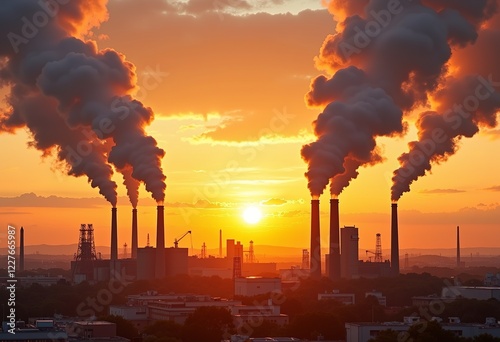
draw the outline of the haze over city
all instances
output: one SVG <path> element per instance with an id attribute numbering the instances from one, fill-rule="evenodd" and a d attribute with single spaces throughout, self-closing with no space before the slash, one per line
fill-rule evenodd
<path id="1" fill-rule="evenodd" d="M 370 73 L 370 61 L 378 58 L 373 50 L 357 52 L 347 60 L 341 61 L 325 48 L 336 29 L 335 14 L 340 21 L 344 16 L 331 5 L 330 12 L 318 1 L 267 1 L 222 3 L 216 8 L 196 2 L 172 4 L 162 1 L 146 0 L 141 2 L 111 1 L 104 7 L 104 1 L 82 12 L 90 18 L 90 25 L 79 22 L 65 34 L 83 37 L 96 43 L 92 54 L 102 56 L 104 49 L 113 49 L 136 74 L 116 95 L 131 94 L 141 101 L 149 117 L 143 125 L 145 136 L 153 136 L 158 147 L 151 162 L 167 177 L 150 180 L 150 192 L 141 184 L 138 195 L 139 225 L 139 246 L 145 246 L 148 233 L 154 238 L 157 200 L 162 200 L 165 185 L 166 246 L 173 245 L 174 238 L 191 229 L 195 250 L 204 242 L 211 248 L 217 248 L 219 230 L 242 241 L 254 240 L 257 245 L 308 247 L 311 193 L 304 173 L 309 169 L 301 154 L 302 147 L 315 141 L 312 123 L 331 100 L 315 93 L 311 83 L 319 74 L 329 78 L 338 70 L 354 65 Z M 498 47 L 490 42 L 498 35 L 498 15 L 473 13 L 473 33 L 461 31 L 450 45 L 451 56 L 441 56 L 434 66 L 413 66 L 415 79 L 408 81 L 418 88 L 418 67 L 428 83 L 413 96 L 413 102 L 394 94 L 396 126 L 381 133 L 372 133 L 378 148 L 358 153 L 359 174 L 339 196 L 341 225 L 355 225 L 360 228 L 360 248 L 374 248 L 376 233 L 381 233 L 385 249 L 389 248 L 391 191 L 393 172 L 399 168 L 398 156 L 408 151 L 408 143 L 417 140 L 416 123 L 421 112 L 432 110 L 442 111 L 467 97 L 454 88 L 450 78 L 459 80 L 477 74 L 494 81 L 500 81 L 496 59 Z M 489 120 L 476 120 L 481 130 L 470 139 L 456 140 L 456 153 L 433 164 L 432 171 L 411 185 L 411 190 L 399 200 L 400 248 L 453 248 L 455 226 L 462 226 L 462 247 L 497 247 L 500 207 L 498 200 L 500 162 L 495 153 L 500 146 L 494 113 Z M 76 243 L 79 223 L 94 223 L 97 244 L 109 245 L 109 203 L 89 184 L 84 172 L 78 178 L 66 174 L 67 164 L 56 159 L 57 143 L 45 148 L 25 125 L 12 120 L 11 102 L 5 100 L 2 105 L 0 143 L 3 159 L 0 169 L 0 225 L 23 225 L 28 233 L 27 245 Z M 116 183 L 119 228 L 118 245 L 130 244 L 131 205 L 118 166 L 127 164 L 117 161 L 110 181 Z M 37 81 L 42 93 L 72 108 L 65 97 L 72 94 L 58 94 L 65 83 L 51 84 L 52 71 Z M 325 247 L 328 237 L 328 200 L 330 196 L 328 186 L 321 198 L 322 243 Z M 249 218 L 243 214 L 250 206 L 255 213 Z M 397 109 L 404 112 L 398 128 Z M 1 89 L 3 97 L 10 92 L 7 86 Z M 390 82 L 398 83 L 385 75 L 379 77 Z M 379 63 L 379 72 L 387 67 Z"/>

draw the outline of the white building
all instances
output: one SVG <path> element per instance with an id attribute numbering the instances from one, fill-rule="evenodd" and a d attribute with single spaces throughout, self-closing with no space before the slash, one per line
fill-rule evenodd
<path id="1" fill-rule="evenodd" d="M 359 277 L 359 271 L 358 267 L 359 261 L 359 241 L 358 228 L 354 227 L 349 227 L 347 226 L 341 229 L 341 277 L 348 279 L 355 279 Z"/>
<path id="2" fill-rule="evenodd" d="M 236 278 L 234 282 L 235 282 L 235 296 L 252 296 L 269 293 L 276 292 L 281 293 L 281 278 L 270 278 L 256 277 L 252 276 L 250 277 Z"/>
<path id="3" fill-rule="evenodd" d="M 144 329 L 148 324 L 148 313 L 147 306 L 137 306 L 117 305 L 113 305 L 115 306 L 110 306 L 109 311 L 109 315 L 119 316 L 129 321 L 140 331 Z"/>
<path id="4" fill-rule="evenodd" d="M 280 326 L 284 326 L 289 323 L 289 319 L 288 315 L 282 314 L 280 312 L 280 306 L 273 305 L 271 298 L 266 305 L 239 305 L 231 307 L 230 311 L 233 317 L 233 322 L 237 330 L 240 329 L 244 329 L 245 325 L 253 326 L 257 322 L 262 320 L 274 323 Z"/>
<path id="5" fill-rule="evenodd" d="M 500 300 L 500 287 L 483 287 L 461 286 L 450 286 L 442 289 L 442 297 L 455 299 L 456 298 L 461 297 L 469 299 L 486 300 L 493 299 Z"/>
<path id="6" fill-rule="evenodd" d="M 422 320 L 422 323 L 418 317 L 405 317 L 404 322 L 367 323 L 346 323 L 346 342 L 367 342 L 378 335 L 381 331 L 390 330 L 402 333 L 406 332 L 413 324 L 425 324 Z M 488 334 L 496 337 L 500 337 L 500 325 L 496 324 L 495 318 L 488 318 L 485 324 L 462 324 L 457 318 L 451 318 L 449 323 L 442 323 L 441 326 L 446 330 L 452 331 L 458 336 L 468 338 L 478 336 L 482 334 Z"/>
<path id="7" fill-rule="evenodd" d="M 355 294 L 345 293 L 341 293 L 337 290 L 335 290 L 330 293 L 322 293 L 318 294 L 318 300 L 335 300 L 345 305 L 354 305 L 355 303 Z"/>

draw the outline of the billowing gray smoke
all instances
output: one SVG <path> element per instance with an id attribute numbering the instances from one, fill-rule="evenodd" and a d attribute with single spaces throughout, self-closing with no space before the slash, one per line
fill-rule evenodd
<path id="1" fill-rule="evenodd" d="M 42 1 L 26 0 L 4 0 L 0 8 L 0 77 L 2 86 L 11 87 L 7 99 L 11 109 L 1 113 L 0 122 L 2 131 L 11 131 L 26 126 L 32 134 L 32 145 L 43 151 L 44 155 L 55 152 L 60 160 L 69 165 L 69 174 L 77 176 L 86 175 L 93 187 L 99 187 L 100 191 L 112 204 L 116 204 L 116 185 L 111 180 L 112 170 L 108 163 L 113 163 L 118 170 L 131 169 L 131 177 L 145 183 L 146 188 L 158 202 L 164 201 L 165 181 L 160 162 L 165 152 L 158 147 L 156 140 L 145 133 L 145 128 L 154 118 L 153 111 L 129 95 L 135 88 L 136 78 L 134 66 L 125 60 L 124 56 L 110 49 L 99 51 L 93 41 L 84 41 L 81 37 L 107 17 L 105 0 Z M 33 101 L 50 102 L 50 106 L 39 108 L 29 104 Z M 111 140 L 113 144 L 110 151 L 102 145 L 105 140 Z"/>
<path id="2" fill-rule="evenodd" d="M 133 208 L 137 208 L 138 203 L 139 191 L 140 182 L 135 179 L 132 175 L 133 171 L 131 167 L 125 167 L 125 168 L 118 171 L 122 173 L 124 181 L 123 182 L 127 190 L 127 194 L 129 198 L 131 205 L 132 203 Z"/>
<path id="3" fill-rule="evenodd" d="M 438 90 L 448 72 L 448 63 L 452 55 L 452 50 L 466 47 L 477 39 L 477 30 L 484 20 L 491 17 L 496 9 L 496 1 L 396 0 L 389 1 L 375 0 L 354 1 L 332 0 L 329 7 L 339 21 L 336 34 L 327 37 L 316 60 L 317 66 L 330 73 L 331 77 L 320 76 L 313 80 L 305 101 L 311 106 L 325 108 L 314 123 L 314 130 L 318 140 L 302 147 L 302 156 L 308 163 L 308 186 L 313 196 L 320 196 L 330 179 L 332 195 L 336 195 L 342 191 L 336 183 L 346 187 L 350 180 L 356 177 L 358 166 L 378 163 L 382 160 L 376 144 L 376 137 L 400 135 L 406 131 L 402 116 L 420 106 L 428 105 L 430 96 Z"/>
<path id="4" fill-rule="evenodd" d="M 393 201 L 397 201 L 403 193 L 409 191 L 411 183 L 432 169 L 432 164 L 444 162 L 457 151 L 459 142 L 462 137 L 470 138 L 480 131 L 481 127 L 491 128 L 497 126 L 497 114 L 500 109 L 500 94 L 496 91 L 491 82 L 482 76 L 469 76 L 459 80 L 450 80 L 443 89 L 436 94 L 436 99 L 439 103 L 438 111 L 423 112 L 417 121 L 418 135 L 418 141 L 409 142 L 409 152 L 401 155 L 398 159 L 402 166 L 394 172 L 391 197 Z"/>

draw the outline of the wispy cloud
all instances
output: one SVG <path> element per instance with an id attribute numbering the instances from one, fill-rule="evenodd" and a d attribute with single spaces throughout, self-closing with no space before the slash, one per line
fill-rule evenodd
<path id="1" fill-rule="evenodd" d="M 419 191 L 422 193 L 427 194 L 448 194 L 461 193 L 466 192 L 465 190 L 455 189 L 428 189 L 426 190 Z"/>
<path id="2" fill-rule="evenodd" d="M 36 195 L 35 193 L 27 193 L 14 197 L 0 197 L 0 207 L 13 208 L 45 207 L 58 208 L 96 208 L 105 206 L 109 206 L 109 203 L 102 198 L 98 197 L 86 198 L 74 198 L 54 196 L 45 197 Z M 226 208 L 230 204 L 211 202 L 204 200 L 199 200 L 195 203 L 175 202 L 165 202 L 165 207 L 180 208 L 202 208 L 206 209 L 219 208 Z M 156 202 L 150 198 L 142 198 L 138 201 L 140 206 L 156 206 Z M 120 197 L 118 203 L 121 204 L 129 204 L 128 198 L 124 197 Z M 27 213 L 15 212 L 8 211 L 10 212 L 0 212 L 0 215 L 23 214 Z"/>
<path id="3" fill-rule="evenodd" d="M 494 186 L 487 188 L 483 189 L 485 190 L 492 191 L 500 191 L 500 185 L 496 185 L 498 186 Z"/>
<path id="4" fill-rule="evenodd" d="M 287 203 L 287 200 L 283 199 L 275 198 L 271 198 L 271 199 L 261 202 L 262 205 L 274 206 L 278 206 L 283 205 Z"/>

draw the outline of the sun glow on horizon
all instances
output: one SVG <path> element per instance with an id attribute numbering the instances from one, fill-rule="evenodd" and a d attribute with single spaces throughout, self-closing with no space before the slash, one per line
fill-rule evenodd
<path id="1" fill-rule="evenodd" d="M 251 224 L 255 224 L 259 222 L 262 218 L 262 213 L 260 209 L 256 206 L 248 206 L 244 211 L 242 215 L 243 218 L 246 223 Z"/>

